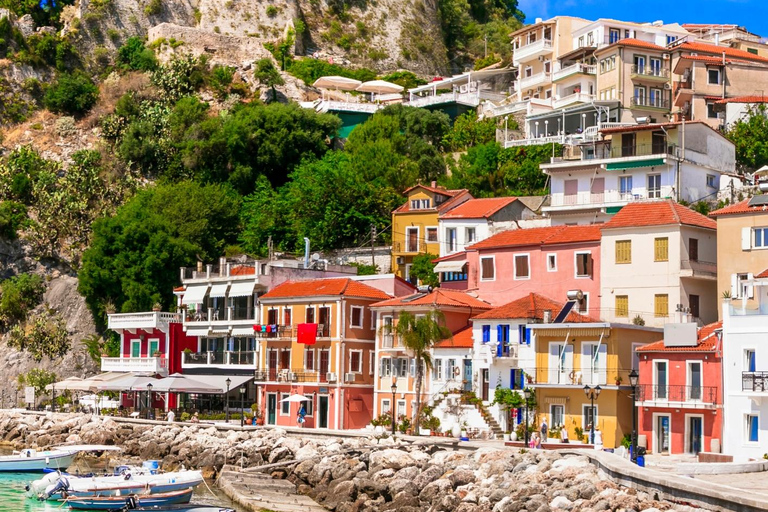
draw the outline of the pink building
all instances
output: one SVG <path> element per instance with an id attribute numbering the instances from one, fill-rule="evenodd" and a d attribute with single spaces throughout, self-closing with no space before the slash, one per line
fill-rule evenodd
<path id="1" fill-rule="evenodd" d="M 600 306 L 600 251 L 601 231 L 598 225 L 563 226 L 523 229 L 504 231 L 471 246 L 465 252 L 438 259 L 442 262 L 453 262 L 455 266 L 464 265 L 464 280 L 443 281 L 440 286 L 475 292 L 483 299 L 494 305 L 501 305 L 529 294 L 543 292 L 557 300 L 565 300 L 567 291 L 578 289 L 583 291 L 585 297 L 578 305 L 579 312 L 599 316 Z"/>
<path id="2" fill-rule="evenodd" d="M 645 437 L 648 451 L 655 454 L 695 454 L 702 451 L 719 452 L 722 445 L 722 346 L 721 341 L 722 321 L 702 327 L 696 334 L 696 324 L 673 324 L 674 329 L 666 329 L 664 340 L 649 344 L 637 349 L 639 360 L 639 383 L 636 404 L 638 408 L 638 434 Z"/>

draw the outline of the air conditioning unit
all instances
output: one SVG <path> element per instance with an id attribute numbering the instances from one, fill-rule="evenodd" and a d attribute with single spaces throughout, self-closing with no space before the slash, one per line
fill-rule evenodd
<path id="1" fill-rule="evenodd" d="M 664 85 L 664 89 L 668 89 L 667 90 L 671 89 L 671 85 L 669 83 L 665 83 Z"/>
<path id="2" fill-rule="evenodd" d="M 537 88 L 537 92 L 542 92 L 544 88 L 542 87 L 544 86 L 538 86 Z"/>
<path id="3" fill-rule="evenodd" d="M 663 61 L 664 60 L 668 60 L 670 59 L 670 55 L 668 53 L 664 53 L 662 56 Z"/>
<path id="4" fill-rule="evenodd" d="M 345 373 L 344 380 L 346 382 L 354 382 L 356 378 L 356 375 L 353 373 Z"/>
<path id="5" fill-rule="evenodd" d="M 397 257 L 396 259 L 396 263 L 399 265 L 401 265 L 405 263 L 405 258 L 403 257 Z"/>
<path id="6" fill-rule="evenodd" d="M 543 62 L 544 58 L 543 56 L 539 56 L 538 59 L 541 62 Z"/>
<path id="7" fill-rule="evenodd" d="M 336 373 L 332 372 L 330 372 L 326 374 L 326 380 L 329 382 L 335 382 L 337 381 L 337 377 Z"/>
<path id="8" fill-rule="evenodd" d="M 297 374 L 293 372 L 289 372 L 288 375 L 288 380 L 291 381 L 296 381 L 298 376 L 297 375 Z"/>

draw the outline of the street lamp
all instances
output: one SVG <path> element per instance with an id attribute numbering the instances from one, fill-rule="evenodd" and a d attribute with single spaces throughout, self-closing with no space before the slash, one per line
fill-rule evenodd
<path id="1" fill-rule="evenodd" d="M 244 401 L 245 391 L 246 393 L 245 385 L 242 385 L 239 390 L 240 394 L 241 416 L 241 427 L 245 426 L 244 425 Z"/>
<path id="2" fill-rule="evenodd" d="M 632 404 L 633 416 L 631 444 L 631 460 L 633 463 L 637 463 L 637 419 L 636 396 L 636 387 L 637 389 L 639 375 L 636 369 L 633 368 L 628 375 L 631 387 L 632 387 Z"/>
<path id="3" fill-rule="evenodd" d="M 505 116 L 504 120 L 505 124 L 504 135 L 505 143 L 508 139 L 508 117 L 510 116 Z"/>
<path id="4" fill-rule="evenodd" d="M 52 383 L 52 392 L 51 411 L 54 412 L 55 412 L 55 404 L 56 396 L 55 387 L 55 383 L 56 382 Z"/>
<path id="5" fill-rule="evenodd" d="M 392 428 L 392 434 L 394 438 L 396 431 L 395 405 L 397 386 L 396 379 L 393 379 L 391 387 L 392 395 L 392 404 L 390 408 Z"/>
<path id="6" fill-rule="evenodd" d="M 531 395 L 531 391 L 528 387 L 523 390 L 525 401 L 524 407 L 525 415 L 525 426 L 524 437 L 525 445 L 527 448 L 528 444 L 529 433 L 528 424 L 528 408 L 529 402 Z"/>
<path id="7" fill-rule="evenodd" d="M 593 445 L 595 441 L 595 425 L 596 417 L 594 407 L 594 402 L 598 397 L 602 389 L 598 384 L 593 388 L 586 384 L 583 389 L 587 397 L 591 402 L 591 410 L 592 416 L 590 438 Z"/>
<path id="8" fill-rule="evenodd" d="M 152 407 L 152 390 L 153 386 L 150 382 L 147 385 L 148 396 L 147 401 L 147 410 L 148 408 L 147 415 L 148 419 L 155 419 L 153 418 Z"/>
<path id="9" fill-rule="evenodd" d="M 226 422 L 228 423 L 230 419 L 229 408 L 229 394 L 231 382 L 231 378 L 227 378 L 225 382 L 226 383 L 225 408 L 226 413 L 225 418 L 226 416 Z"/>

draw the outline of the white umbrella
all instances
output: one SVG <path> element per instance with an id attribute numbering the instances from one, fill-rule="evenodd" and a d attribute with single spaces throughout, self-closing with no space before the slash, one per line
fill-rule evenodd
<path id="1" fill-rule="evenodd" d="M 142 391 L 146 391 L 146 385 L 150 383 L 154 384 L 158 379 L 151 377 L 132 375 L 134 374 L 129 374 L 122 378 L 100 383 L 96 383 L 93 387 L 99 391 L 128 391 L 137 388 Z"/>
<path id="2" fill-rule="evenodd" d="M 398 93 L 404 90 L 403 86 L 381 80 L 373 80 L 362 83 L 356 90 L 362 92 L 366 92 L 382 94 L 391 93 Z"/>
<path id="3" fill-rule="evenodd" d="M 153 383 L 153 391 L 160 392 L 187 393 L 210 394 L 219 394 L 223 391 L 217 386 L 195 380 L 188 376 L 176 373 L 166 378 L 161 379 Z"/>
<path id="4" fill-rule="evenodd" d="M 56 390 L 58 391 L 71 390 L 87 391 L 89 388 L 88 384 L 84 384 L 83 379 L 73 376 L 58 382 L 47 385 L 45 389 L 49 391 Z"/>
<path id="5" fill-rule="evenodd" d="M 279 401 L 282 403 L 285 402 L 295 403 L 294 402 L 298 403 L 306 401 L 309 401 L 310 399 L 302 395 L 295 394 Z"/>
<path id="6" fill-rule="evenodd" d="M 350 78 L 339 76 L 325 76 L 317 79 L 313 84 L 314 87 L 319 88 L 340 90 L 353 91 L 363 83 L 361 81 Z"/>

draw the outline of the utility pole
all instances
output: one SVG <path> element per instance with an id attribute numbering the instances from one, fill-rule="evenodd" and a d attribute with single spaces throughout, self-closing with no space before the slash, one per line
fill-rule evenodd
<path id="1" fill-rule="evenodd" d="M 488 58 L 487 57 L 487 40 L 488 38 L 487 33 L 484 38 L 484 57 Z"/>
<path id="2" fill-rule="evenodd" d="M 373 224 L 371 224 L 371 249 L 372 265 L 374 268 L 374 272 L 375 270 L 375 242 L 377 234 L 376 226 Z"/>

